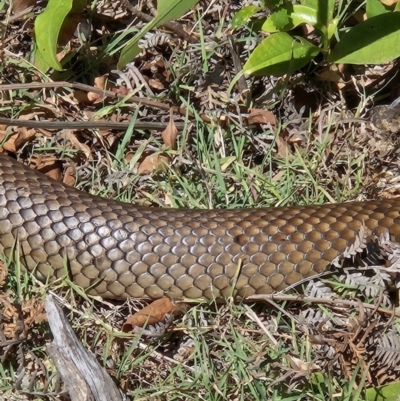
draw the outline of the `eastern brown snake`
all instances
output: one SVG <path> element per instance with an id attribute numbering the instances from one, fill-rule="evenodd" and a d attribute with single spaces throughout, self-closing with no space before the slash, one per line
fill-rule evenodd
<path id="1" fill-rule="evenodd" d="M 241 298 L 256 294 L 267 294 L 284 289 L 308 277 L 324 271 L 354 245 L 361 229 L 365 229 L 367 236 L 389 233 L 392 240 L 398 242 L 400 238 L 400 200 L 391 199 L 326 205 L 227 210 L 197 210 L 142 207 L 93 196 L 55 181 L 5 155 L 0 153 L 0 251 L 8 256 L 19 245 L 21 263 L 40 280 L 53 280 L 66 274 L 65 265 L 76 283 L 92 294 L 108 298 L 124 299 L 129 296 L 139 298 L 158 298 L 166 295 L 174 299 L 189 298 L 225 298 L 232 295 Z"/>

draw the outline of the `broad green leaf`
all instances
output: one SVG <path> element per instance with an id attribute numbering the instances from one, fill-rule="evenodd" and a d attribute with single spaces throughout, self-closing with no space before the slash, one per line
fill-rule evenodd
<path id="1" fill-rule="evenodd" d="M 41 60 L 40 64 L 43 69 L 43 60 L 47 63 L 49 67 L 53 68 L 56 70 L 61 71 L 62 67 L 57 58 L 57 42 L 60 31 L 65 19 L 73 6 L 73 0 L 49 0 L 45 10 L 35 19 L 35 36 L 37 45 L 37 49 L 40 53 Z"/>
<path id="2" fill-rule="evenodd" d="M 339 23 L 340 22 L 339 18 L 334 18 L 328 26 L 327 33 L 327 38 L 330 40 L 332 38 L 336 31 Z"/>
<path id="3" fill-rule="evenodd" d="M 278 76 L 292 72 L 302 67 L 312 60 L 321 50 L 303 38 L 299 37 L 294 38 L 286 33 L 282 32 L 273 34 L 266 38 L 258 45 L 250 56 L 243 68 L 244 73 L 250 75 L 274 75 Z"/>
<path id="4" fill-rule="evenodd" d="M 312 8 L 315 10 L 319 9 L 318 8 L 318 6 L 319 0 L 302 0 L 301 3 L 304 6 Z M 323 0 L 325 1 L 327 0 Z"/>
<path id="5" fill-rule="evenodd" d="M 159 0 L 157 6 L 157 15 L 150 23 L 146 24 L 140 32 L 126 44 L 123 50 L 122 50 L 120 58 L 118 62 L 118 68 L 123 68 L 128 63 L 134 59 L 139 52 L 138 42 L 146 33 L 155 27 L 169 21 L 180 17 L 196 4 L 200 0 Z"/>
<path id="6" fill-rule="evenodd" d="M 328 57 L 328 61 L 331 62 L 357 64 L 378 64 L 390 61 L 400 56 L 400 12 L 392 12 L 379 15 L 371 18 L 357 25 L 348 32 L 335 47 Z"/>
<path id="7" fill-rule="evenodd" d="M 50 68 L 49 64 L 43 57 L 39 50 L 38 51 L 37 47 L 34 53 L 34 64 L 36 68 L 40 71 L 44 73 Z"/>
<path id="8" fill-rule="evenodd" d="M 308 24 L 313 26 L 317 26 L 317 12 L 312 8 L 300 5 L 290 5 L 291 10 L 287 10 L 289 19 L 289 22 L 284 26 L 280 26 L 275 22 L 277 18 L 274 18 L 275 13 L 271 14 L 264 23 L 262 27 L 262 31 L 268 32 L 287 31 L 292 29 L 302 24 Z"/>
<path id="9" fill-rule="evenodd" d="M 327 28 L 332 21 L 335 7 L 335 0 L 318 0 L 318 4 L 316 9 L 317 11 L 317 21 L 324 31 L 327 31 Z"/>
<path id="10" fill-rule="evenodd" d="M 182 16 L 200 0 L 158 0 L 156 22 L 157 26 L 171 20 L 180 18 Z"/>
<path id="11" fill-rule="evenodd" d="M 233 29 L 237 29 L 243 26 L 248 23 L 253 16 L 259 11 L 263 8 L 257 6 L 251 5 L 248 6 L 244 7 L 236 13 L 232 19 L 231 25 Z"/>
<path id="12" fill-rule="evenodd" d="M 366 399 L 369 401 L 397 401 L 400 393 L 400 382 L 389 383 L 389 384 L 374 388 L 368 388 L 366 391 Z"/>
<path id="13" fill-rule="evenodd" d="M 317 14 L 315 10 L 309 7 L 304 6 L 300 5 L 294 5 L 293 8 L 293 14 L 290 16 L 295 27 L 303 23 L 306 23 L 310 25 L 315 26 L 317 23 Z"/>
<path id="14" fill-rule="evenodd" d="M 367 18 L 371 18 L 378 15 L 383 14 L 389 11 L 383 4 L 380 0 L 367 0 L 366 5 L 366 12 Z"/>
<path id="15" fill-rule="evenodd" d="M 291 29 L 292 25 L 290 20 L 289 15 L 293 10 L 292 11 L 293 5 L 289 3 L 286 7 L 281 7 L 270 15 L 269 19 L 271 19 L 272 23 L 276 28 L 277 31 L 283 31 Z"/>

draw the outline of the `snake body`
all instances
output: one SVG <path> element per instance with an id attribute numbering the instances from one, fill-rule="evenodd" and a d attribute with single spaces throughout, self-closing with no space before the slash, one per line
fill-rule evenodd
<path id="1" fill-rule="evenodd" d="M 18 245 L 22 265 L 41 280 L 53 280 L 69 274 L 76 283 L 92 294 L 105 298 L 124 299 L 128 297 L 153 299 L 168 296 L 174 299 L 191 298 L 221 299 L 230 296 L 245 298 L 254 294 L 269 294 L 286 288 L 306 278 L 325 271 L 331 263 L 356 246 L 362 230 L 369 236 L 389 233 L 392 240 L 397 242 L 400 238 L 400 200 L 388 199 L 383 200 L 307 206 L 226 210 L 197 210 L 142 207 L 97 197 L 62 184 L 0 153 L 0 251 L 8 257 Z"/>

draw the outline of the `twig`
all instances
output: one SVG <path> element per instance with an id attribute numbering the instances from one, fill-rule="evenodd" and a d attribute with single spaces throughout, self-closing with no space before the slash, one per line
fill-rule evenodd
<path id="1" fill-rule="evenodd" d="M 265 302 L 284 301 L 295 302 L 312 303 L 327 304 L 335 306 L 357 307 L 361 305 L 358 300 L 351 301 L 351 300 L 332 299 L 324 298 L 310 297 L 298 295 L 272 294 L 263 294 L 261 295 L 253 295 L 247 298 L 246 297 L 246 301 L 267 301 Z M 377 309 L 376 305 L 371 305 L 366 303 L 360 303 L 365 309 L 369 309 L 374 310 L 387 315 L 395 315 L 396 317 L 400 317 L 400 310 L 395 308 L 391 309 L 387 309 L 379 307 Z"/>

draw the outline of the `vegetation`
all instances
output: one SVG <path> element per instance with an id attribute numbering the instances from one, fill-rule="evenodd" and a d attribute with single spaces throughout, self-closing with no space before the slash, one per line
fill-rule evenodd
<path id="1" fill-rule="evenodd" d="M 0 81 L 0 137 L 2 150 L 55 178 L 90 192 L 137 204 L 170 207 L 209 208 L 254 207 L 335 202 L 359 198 L 396 196 L 399 161 L 396 106 L 388 110 L 375 107 L 378 103 L 391 103 L 398 88 L 399 2 L 376 0 L 223 2 L 170 1 L 147 2 L 138 9 L 127 2 L 50 0 L 47 4 L 23 1 L 0 3 L 3 56 Z M 321 279 L 300 299 L 285 293 L 258 304 L 195 304 L 173 322 L 160 338 L 121 332 L 125 317 L 143 306 L 140 301 L 114 302 L 92 299 L 66 283 L 39 284 L 15 262 L 6 259 L 0 267 L 2 317 L 0 324 L 0 394 L 7 399 L 62 397 L 62 386 L 45 351 L 51 338 L 43 308 L 44 296 L 51 289 L 60 295 L 77 335 L 132 400 L 393 400 L 397 398 L 399 351 L 398 314 L 379 274 L 366 275 L 339 270 Z M 94 121 L 93 128 L 54 129 L 44 124 L 48 120 L 69 122 Z M 5 117 L 42 123 L 40 128 L 6 127 Z M 99 123 L 127 123 L 122 131 Z"/>

